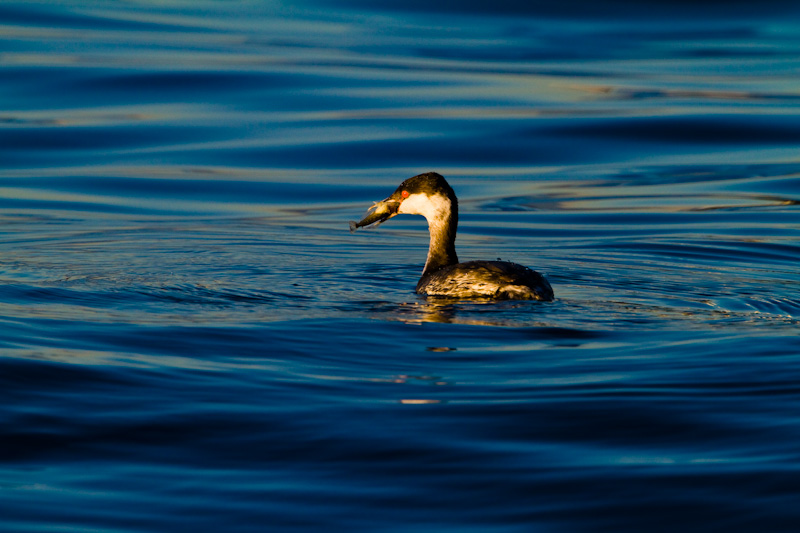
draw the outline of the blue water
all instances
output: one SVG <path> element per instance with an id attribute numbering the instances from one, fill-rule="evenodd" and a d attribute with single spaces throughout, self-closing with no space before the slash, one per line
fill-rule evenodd
<path id="1" fill-rule="evenodd" d="M 793 2 L 508 2 L 270 2 L 55 0 L 0 4 L 0 530 L 17 532 L 290 531 L 626 532 L 661 531 L 796 531 L 800 522 L 800 118 L 800 10 Z M 410 176 L 429 170 L 444 174 L 460 197 L 459 257 L 463 260 L 504 258 L 546 272 L 557 297 L 553 303 L 426 301 L 413 293 L 427 249 L 427 227 L 420 217 L 397 217 L 376 229 L 350 234 L 347 225 Z"/>

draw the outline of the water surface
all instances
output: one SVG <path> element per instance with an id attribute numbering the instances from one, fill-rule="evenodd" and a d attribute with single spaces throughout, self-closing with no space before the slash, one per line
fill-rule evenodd
<path id="1" fill-rule="evenodd" d="M 0 343 L 0 492 L 0 527 L 10 531 L 636 531 L 795 531 L 798 520 L 800 437 L 800 225 L 800 90 L 800 26 L 794 4 L 657 2 L 645 8 L 612 1 L 606 10 L 577 0 L 563 4 L 366 2 L 64 2 L 6 2 L 0 8 Z M 432 169 L 446 176 L 460 198 L 459 255 L 462 260 L 504 258 L 544 271 L 557 294 L 554 303 L 425 301 L 413 293 L 428 245 L 424 219 L 397 217 L 376 229 L 350 234 L 347 225 L 406 178 Z"/>

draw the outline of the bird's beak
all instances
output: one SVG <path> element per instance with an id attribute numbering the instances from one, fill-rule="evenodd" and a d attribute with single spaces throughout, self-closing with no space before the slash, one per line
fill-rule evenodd
<path id="1" fill-rule="evenodd" d="M 400 194 L 396 192 L 389 197 L 382 201 L 374 203 L 369 209 L 366 216 L 360 222 L 350 221 L 350 231 L 354 232 L 357 228 L 366 227 L 374 224 L 377 225 L 397 215 L 398 209 L 402 200 Z"/>

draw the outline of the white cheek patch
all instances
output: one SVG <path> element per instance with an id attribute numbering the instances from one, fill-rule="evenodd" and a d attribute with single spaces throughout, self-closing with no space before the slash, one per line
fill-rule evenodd
<path id="1" fill-rule="evenodd" d="M 447 197 L 438 194 L 431 196 L 419 193 L 416 193 L 403 200 L 398 209 L 398 214 L 415 214 L 424 216 L 429 222 L 446 217 L 451 208 L 450 201 Z"/>

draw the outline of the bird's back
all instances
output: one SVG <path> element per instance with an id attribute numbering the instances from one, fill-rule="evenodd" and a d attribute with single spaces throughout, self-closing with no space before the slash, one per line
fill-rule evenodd
<path id="1" fill-rule="evenodd" d="M 417 286 L 417 293 L 432 296 L 472 299 L 488 298 L 495 299 L 521 299 L 551 301 L 554 297 L 552 289 L 547 280 L 539 273 L 521 265 L 505 261 L 472 261 L 446 266 L 422 277 Z"/>

